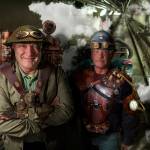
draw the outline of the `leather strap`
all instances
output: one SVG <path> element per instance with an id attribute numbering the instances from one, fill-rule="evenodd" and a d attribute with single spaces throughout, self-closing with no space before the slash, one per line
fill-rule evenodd
<path id="1" fill-rule="evenodd" d="M 106 99 L 111 100 L 111 97 L 110 97 L 103 93 L 94 86 L 93 85 L 92 89 L 101 96 L 105 98 Z"/>
<path id="2" fill-rule="evenodd" d="M 13 69 L 12 65 L 10 63 L 6 63 L 0 66 L 0 72 L 3 73 L 8 80 L 15 88 L 21 96 L 24 96 L 25 95 L 25 91 L 22 84 L 21 83 L 16 75 L 14 70 Z M 50 68 L 49 67 L 45 67 L 47 68 L 41 69 L 39 71 L 38 80 L 36 86 L 35 93 L 38 95 L 40 95 L 41 90 L 45 82 L 47 82 L 50 72 Z"/>
<path id="3" fill-rule="evenodd" d="M 42 87 L 43 87 L 43 84 L 44 86 L 47 81 L 49 77 L 50 73 L 50 67 L 46 66 L 48 67 L 39 70 L 38 81 L 37 82 L 35 91 L 37 95 L 40 95 Z"/>
<path id="4" fill-rule="evenodd" d="M 17 77 L 15 73 L 11 64 L 9 63 L 4 63 L 6 64 L 2 64 L 0 68 L 0 72 L 5 75 L 5 76 L 8 80 L 15 88 L 18 92 L 19 94 L 23 96 L 25 93 L 24 89 L 21 83 Z"/>

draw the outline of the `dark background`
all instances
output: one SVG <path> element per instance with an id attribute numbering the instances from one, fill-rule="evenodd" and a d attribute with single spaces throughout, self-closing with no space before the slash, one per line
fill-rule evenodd
<path id="1" fill-rule="evenodd" d="M 32 1 L 34 0 L 1 0 L 0 3 L 0 30 L 7 30 L 11 31 L 15 29 L 16 29 L 17 26 L 28 24 L 35 25 L 38 27 L 42 26 L 41 25 L 40 17 L 36 14 L 30 11 L 29 10 L 28 6 L 33 2 L 39 2 L 38 0 Z"/>

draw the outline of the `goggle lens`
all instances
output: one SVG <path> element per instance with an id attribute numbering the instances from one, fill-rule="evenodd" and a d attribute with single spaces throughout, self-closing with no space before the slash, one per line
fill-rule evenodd
<path id="1" fill-rule="evenodd" d="M 43 34 L 41 32 L 35 31 L 20 31 L 16 34 L 16 38 L 21 39 L 23 39 L 29 36 L 30 37 L 32 37 L 36 39 L 40 39 L 43 38 Z"/>
<path id="2" fill-rule="evenodd" d="M 107 42 L 97 43 L 99 42 L 92 42 L 91 45 L 91 49 L 100 49 L 109 50 L 113 50 L 114 48 L 115 47 L 111 44 Z"/>
<path id="3" fill-rule="evenodd" d="M 97 42 L 92 42 L 91 44 L 91 48 L 94 49 L 100 49 L 98 48 L 102 49 L 105 49 L 109 47 L 109 46 L 108 42 L 99 43 Z"/>

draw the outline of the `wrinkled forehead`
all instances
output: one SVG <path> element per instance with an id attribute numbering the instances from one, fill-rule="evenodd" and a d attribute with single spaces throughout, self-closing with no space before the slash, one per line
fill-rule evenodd
<path id="1" fill-rule="evenodd" d="M 38 43 L 30 42 L 31 43 L 27 42 L 29 43 L 14 43 L 13 42 L 12 47 L 15 51 L 15 49 L 20 49 L 18 48 L 22 49 L 20 48 L 25 49 L 28 47 L 31 47 L 33 49 L 37 49 L 35 50 L 41 51 L 42 47 L 42 43 Z"/>
<path id="2" fill-rule="evenodd" d="M 39 42 L 40 43 L 32 42 L 17 42 L 19 43 L 14 43 L 11 45 L 41 45 L 42 47 L 43 44 Z"/>

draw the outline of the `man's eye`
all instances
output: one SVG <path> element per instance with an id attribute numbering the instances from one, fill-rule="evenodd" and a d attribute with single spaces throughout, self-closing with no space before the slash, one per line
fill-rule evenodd
<path id="1" fill-rule="evenodd" d="M 26 48 L 28 46 L 24 44 L 19 47 L 21 47 Z"/>
<path id="2" fill-rule="evenodd" d="M 34 44 L 31 46 L 35 49 L 41 49 L 41 45 L 37 44 Z"/>
<path id="3" fill-rule="evenodd" d="M 31 46 L 35 49 L 38 49 L 38 46 L 37 45 L 33 45 Z"/>
<path id="4" fill-rule="evenodd" d="M 16 47 L 19 48 L 25 48 L 28 47 L 24 44 L 17 44 Z"/>
<path id="5" fill-rule="evenodd" d="M 99 53 L 99 49 L 94 49 L 95 54 L 96 53 Z"/>

